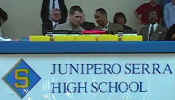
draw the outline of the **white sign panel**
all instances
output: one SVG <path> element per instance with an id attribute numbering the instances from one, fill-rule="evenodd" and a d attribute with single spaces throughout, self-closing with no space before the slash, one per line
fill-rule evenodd
<path id="1" fill-rule="evenodd" d="M 0 55 L 0 78 L 1 76 L 0 85 L 0 98 L 6 98 L 6 100 L 67 100 L 131 100 L 175 100 L 175 54 L 88 54 L 46 54 L 34 55 L 30 54 L 26 55 L 16 55 Z"/>

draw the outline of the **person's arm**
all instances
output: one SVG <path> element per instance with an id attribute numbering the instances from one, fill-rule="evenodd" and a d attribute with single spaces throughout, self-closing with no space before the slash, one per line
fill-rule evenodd
<path id="1" fill-rule="evenodd" d="M 160 40 L 166 40 L 167 33 L 167 29 L 165 28 L 162 29 L 162 34 Z"/>
<path id="2" fill-rule="evenodd" d="M 43 0 L 40 13 L 40 16 L 43 23 L 47 20 L 48 20 L 48 2 L 49 4 L 48 0 Z"/>
<path id="3" fill-rule="evenodd" d="M 143 39 L 143 41 L 146 41 L 145 33 L 146 35 L 145 31 L 146 33 L 146 27 L 143 27 L 139 30 L 138 35 L 142 35 Z"/>
<path id="4" fill-rule="evenodd" d="M 68 13 L 67 8 L 65 4 L 64 0 L 59 0 L 60 4 L 59 3 L 61 12 L 62 19 L 60 20 L 60 24 L 65 23 L 67 19 Z"/>
<path id="5" fill-rule="evenodd" d="M 48 31 L 48 25 L 49 21 L 48 23 L 49 19 L 48 16 L 49 18 L 49 7 L 48 9 L 49 3 L 51 1 L 47 0 L 43 0 L 42 3 L 40 14 L 41 19 L 42 23 L 42 32 L 44 36 Z"/>
<path id="6" fill-rule="evenodd" d="M 72 28 L 71 25 L 70 27 L 68 23 L 63 23 L 65 24 L 58 24 L 55 29 L 56 30 L 70 30 L 71 32 Z"/>
<path id="7" fill-rule="evenodd" d="M 169 15 L 168 6 L 165 6 L 164 9 L 163 13 L 164 11 L 164 20 L 167 28 L 169 28 Z"/>

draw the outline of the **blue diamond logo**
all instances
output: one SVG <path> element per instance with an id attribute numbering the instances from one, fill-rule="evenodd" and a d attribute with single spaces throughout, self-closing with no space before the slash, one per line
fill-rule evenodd
<path id="1" fill-rule="evenodd" d="M 16 65 L 3 77 L 3 79 L 9 86 L 12 90 L 14 90 L 16 94 L 22 98 L 37 84 L 40 80 L 41 79 L 39 75 L 22 59 L 20 59 Z"/>

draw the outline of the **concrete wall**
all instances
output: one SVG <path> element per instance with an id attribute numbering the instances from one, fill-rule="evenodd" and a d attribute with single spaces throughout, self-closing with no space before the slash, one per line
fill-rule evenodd
<path id="1" fill-rule="evenodd" d="M 40 12 L 42 0 L 0 0 L 0 7 L 2 8 L 8 13 L 9 17 L 8 21 L 3 26 L 3 31 L 9 34 L 10 37 L 17 38 L 21 38 L 26 37 L 30 35 L 40 35 L 41 33 L 41 27 Z M 68 9 L 73 5 L 80 5 L 84 11 L 86 15 L 86 20 L 91 21 L 95 21 L 94 18 L 94 10 L 101 7 L 106 9 L 108 13 L 108 17 L 111 22 L 115 12 L 121 11 L 125 13 L 128 20 L 127 24 L 133 27 L 133 28 L 137 28 L 138 25 L 135 17 L 133 12 L 138 6 L 144 2 L 146 2 L 149 0 L 65 0 L 66 6 L 67 4 Z"/>

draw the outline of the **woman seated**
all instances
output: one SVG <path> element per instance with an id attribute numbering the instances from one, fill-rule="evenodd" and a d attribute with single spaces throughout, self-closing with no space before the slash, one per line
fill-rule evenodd
<path id="1" fill-rule="evenodd" d="M 130 33 L 134 32 L 132 28 L 127 25 L 126 24 L 127 20 L 124 14 L 125 13 L 119 12 L 115 13 L 115 14 L 113 18 L 113 23 L 121 24 L 124 28 L 124 33 Z"/>

